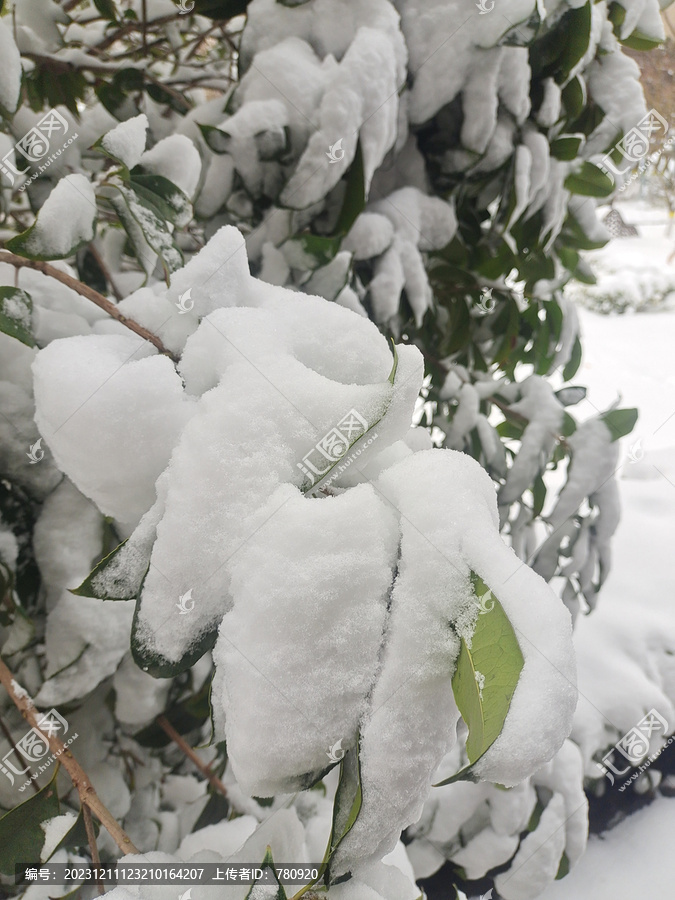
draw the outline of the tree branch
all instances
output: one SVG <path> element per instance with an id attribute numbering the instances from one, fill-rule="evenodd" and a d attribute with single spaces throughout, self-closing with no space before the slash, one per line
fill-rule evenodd
<path id="1" fill-rule="evenodd" d="M 92 863 L 94 868 L 98 869 L 100 865 L 100 857 L 96 841 L 96 837 L 90 810 L 86 804 L 82 804 L 83 819 L 92 858 Z M 105 889 L 101 879 L 97 876 L 97 883 L 99 894 L 104 895 Z"/>
<path id="2" fill-rule="evenodd" d="M 134 320 L 123 315 L 111 301 L 90 287 L 46 262 L 27 259 L 18 256 L 6 250 L 0 250 L 0 261 L 13 266 L 18 269 L 26 267 L 37 271 L 60 282 L 103 309 L 106 313 L 142 338 L 150 342 L 163 354 L 177 362 L 178 358 L 164 346 L 163 342 L 158 337 Z"/>
<path id="3" fill-rule="evenodd" d="M 32 700 L 29 696 L 14 679 L 11 672 L 0 657 L 0 682 L 4 687 L 15 705 L 29 724 L 43 735 L 51 750 L 68 773 L 78 793 L 81 804 L 93 812 L 115 841 L 120 850 L 125 854 L 139 853 L 139 851 L 99 798 L 86 773 L 60 739 L 53 735 L 44 733 L 38 726 L 38 716 Z"/>
<path id="4" fill-rule="evenodd" d="M 157 723 L 195 765 L 198 769 L 215 789 L 223 796 L 227 798 L 227 790 L 223 783 L 212 771 L 209 766 L 201 760 L 194 750 L 172 726 L 165 716 L 161 715 L 156 720 Z"/>

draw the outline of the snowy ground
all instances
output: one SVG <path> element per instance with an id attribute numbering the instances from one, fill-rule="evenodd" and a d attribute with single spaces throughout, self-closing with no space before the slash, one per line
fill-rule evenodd
<path id="1" fill-rule="evenodd" d="M 591 702 L 616 721 L 626 696 L 637 693 L 630 667 L 609 669 L 601 682 L 603 656 L 615 645 L 629 650 L 649 632 L 652 643 L 655 630 L 671 639 L 675 630 L 673 549 L 675 536 L 675 368 L 672 361 L 675 344 L 675 311 L 606 317 L 580 309 L 584 338 L 585 358 L 576 380 L 589 387 L 589 401 L 600 410 L 621 394 L 621 406 L 637 406 L 641 413 L 634 434 L 624 440 L 621 478 L 622 520 L 615 538 L 613 568 L 594 614 L 578 622 L 576 639 L 580 665 L 581 705 Z M 671 839 L 675 828 L 675 800 L 661 798 L 602 836 L 591 838 L 587 853 L 568 877 L 549 888 L 538 900 L 615 900 L 623 897 L 672 897 L 674 864 Z M 638 225 L 641 237 L 615 240 L 600 253 L 630 264 L 667 268 L 666 260 L 675 239 L 666 240 L 664 225 L 640 225 L 658 221 L 661 213 L 640 204 L 622 204 L 619 208 L 625 220 Z M 672 695 L 675 672 L 671 669 L 663 691 Z"/>

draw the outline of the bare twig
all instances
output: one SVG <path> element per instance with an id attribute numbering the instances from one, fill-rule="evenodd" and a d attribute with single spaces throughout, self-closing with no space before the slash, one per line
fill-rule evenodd
<path id="1" fill-rule="evenodd" d="M 98 869 L 100 865 L 100 856 L 98 850 L 94 828 L 90 809 L 85 803 L 82 806 L 83 819 L 94 867 Z M 97 883 L 99 894 L 105 894 L 105 889 L 101 880 L 97 875 Z"/>
<path id="2" fill-rule="evenodd" d="M 6 690 L 14 704 L 31 726 L 39 731 L 48 743 L 51 751 L 67 771 L 78 793 L 81 804 L 89 808 L 96 816 L 112 837 L 119 848 L 125 854 L 140 853 L 134 844 L 99 798 L 86 773 L 75 759 L 70 751 L 57 736 L 45 733 L 39 728 L 37 712 L 29 695 L 18 685 L 4 661 L 0 657 L 0 682 Z"/>
<path id="3" fill-rule="evenodd" d="M 214 789 L 220 793 L 227 798 L 227 790 L 223 783 L 212 771 L 209 766 L 201 760 L 194 750 L 172 726 L 165 716 L 161 715 L 155 721 L 195 765 L 198 769 L 207 779 Z"/>
<path id="4" fill-rule="evenodd" d="M 134 320 L 123 315 L 111 301 L 93 289 L 48 263 L 42 261 L 26 259 L 18 256 L 6 250 L 0 250 L 0 262 L 8 263 L 18 269 L 24 267 L 38 271 L 62 283 L 98 306 L 116 320 L 144 339 L 150 342 L 163 354 L 177 362 L 177 358 L 171 351 L 167 349 L 159 338 Z"/>

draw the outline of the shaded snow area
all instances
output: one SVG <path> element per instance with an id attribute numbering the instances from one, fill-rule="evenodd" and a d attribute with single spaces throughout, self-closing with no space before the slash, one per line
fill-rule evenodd
<path id="1" fill-rule="evenodd" d="M 613 567 L 593 615 L 576 620 L 575 643 L 578 655 L 580 699 L 572 736 L 581 746 L 589 775 L 596 775 L 584 749 L 592 750 L 602 729 L 623 735 L 653 706 L 668 720 L 670 734 L 675 727 L 675 713 L 672 708 L 675 683 L 675 597 L 672 553 L 675 534 L 675 377 L 671 360 L 675 339 L 675 313 L 651 312 L 638 315 L 604 316 L 580 309 L 585 358 L 576 379 L 589 387 L 589 398 L 601 409 L 621 394 L 621 406 L 637 406 L 640 414 L 634 433 L 622 441 L 620 484 L 622 519 L 613 542 Z M 675 799 L 660 797 L 612 829 L 590 838 L 587 851 L 569 876 L 546 889 L 539 900 L 620 900 L 631 897 L 673 897 L 672 837 L 675 827 Z M 665 220 L 664 214 L 639 204 L 618 205 L 624 219 L 638 225 L 640 237 L 614 240 L 596 256 L 625 268 L 652 274 L 669 272 L 675 281 L 675 266 L 665 263 L 674 243 L 666 239 L 664 225 L 641 225 Z M 606 785 L 607 791 L 618 791 L 624 779 L 617 779 L 615 786 Z"/>

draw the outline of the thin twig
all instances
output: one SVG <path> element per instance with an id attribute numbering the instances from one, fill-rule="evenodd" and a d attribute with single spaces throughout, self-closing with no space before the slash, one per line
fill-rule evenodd
<path id="1" fill-rule="evenodd" d="M 96 837 L 90 810 L 86 804 L 82 804 L 83 819 L 92 858 L 93 867 L 97 869 L 100 867 L 100 857 L 96 841 Z M 99 894 L 103 895 L 105 892 L 103 882 L 97 874 L 97 882 Z"/>
<path id="2" fill-rule="evenodd" d="M 139 853 L 140 852 L 103 803 L 98 796 L 86 773 L 75 759 L 72 753 L 57 736 L 44 733 L 38 725 L 38 716 L 32 700 L 27 693 L 18 685 L 4 661 L 0 658 L 0 682 L 4 687 L 15 705 L 29 724 L 43 735 L 53 753 L 68 773 L 78 793 L 81 804 L 88 807 L 96 816 L 109 833 L 121 851 L 125 854 Z"/>
<path id="3" fill-rule="evenodd" d="M 24 267 L 38 271 L 60 282 L 103 309 L 106 313 L 142 338 L 150 342 L 163 354 L 177 362 L 178 358 L 166 348 L 160 338 L 135 321 L 123 315 L 111 301 L 90 287 L 46 262 L 28 259 L 18 256 L 6 250 L 0 250 L 0 262 L 8 263 L 18 269 Z"/>
<path id="4" fill-rule="evenodd" d="M 198 769 L 215 789 L 225 797 L 227 797 L 227 790 L 223 783 L 212 771 L 209 766 L 201 760 L 194 750 L 172 726 L 165 716 L 161 715 L 156 720 L 157 723 L 195 765 Z"/>
<path id="5" fill-rule="evenodd" d="M 19 763 L 25 765 L 26 761 L 18 749 L 9 730 L 0 716 L 0 728 L 11 746 L 14 753 Z M 31 784 L 35 793 L 39 793 L 40 789 L 35 780 L 31 780 Z"/>
<path id="6" fill-rule="evenodd" d="M 88 248 L 104 276 L 118 302 L 122 300 L 123 296 L 117 287 L 107 266 L 96 246 L 94 242 L 90 242 Z"/>

